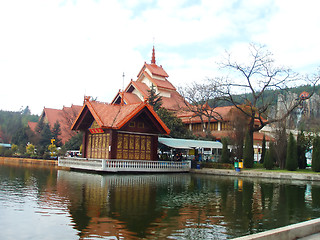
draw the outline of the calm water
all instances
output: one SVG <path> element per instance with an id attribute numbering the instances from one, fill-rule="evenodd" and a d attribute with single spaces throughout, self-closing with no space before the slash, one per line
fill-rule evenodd
<path id="1" fill-rule="evenodd" d="M 24 166 L 16 166 L 0 165 L 0 239 L 182 239 L 229 239 L 315 218 L 320 217 L 320 183 L 314 184 L 295 181 L 270 181 L 255 179 L 207 176 L 186 174 L 152 175 L 103 175 L 78 172 L 71 172 L 46 168 L 41 169 Z"/>

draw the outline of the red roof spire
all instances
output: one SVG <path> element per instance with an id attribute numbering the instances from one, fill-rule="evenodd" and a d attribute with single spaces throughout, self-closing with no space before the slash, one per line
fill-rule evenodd
<path id="1" fill-rule="evenodd" d="M 155 50 L 153 45 L 152 55 L 151 64 L 156 64 L 155 55 Z"/>

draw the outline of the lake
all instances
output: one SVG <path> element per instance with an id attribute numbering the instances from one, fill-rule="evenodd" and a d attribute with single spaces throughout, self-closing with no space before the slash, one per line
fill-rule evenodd
<path id="1" fill-rule="evenodd" d="M 0 164 L 0 239 L 183 239 L 228 239 L 271 229 L 320 217 L 320 183 L 283 180 L 273 180 L 188 174 L 118 174 L 100 174 L 60 170 L 47 167 L 42 168 L 20 165 L 8 165 Z"/>

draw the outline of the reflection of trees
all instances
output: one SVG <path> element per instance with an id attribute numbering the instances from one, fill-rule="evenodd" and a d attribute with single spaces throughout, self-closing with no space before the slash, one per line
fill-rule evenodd
<path id="1" fill-rule="evenodd" d="M 320 186 L 312 186 L 312 207 L 318 209 L 320 209 Z"/>

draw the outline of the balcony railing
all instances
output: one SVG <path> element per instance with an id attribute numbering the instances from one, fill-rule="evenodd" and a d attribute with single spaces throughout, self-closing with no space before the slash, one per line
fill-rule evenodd
<path id="1" fill-rule="evenodd" d="M 58 161 L 58 165 L 62 167 L 67 167 L 77 169 L 90 170 L 94 171 L 115 172 L 168 172 L 188 172 L 191 167 L 191 161 L 178 161 L 180 162 L 172 161 L 157 161 L 135 160 L 130 160 L 108 159 L 90 159 L 82 158 L 64 157 L 60 157 Z"/>

